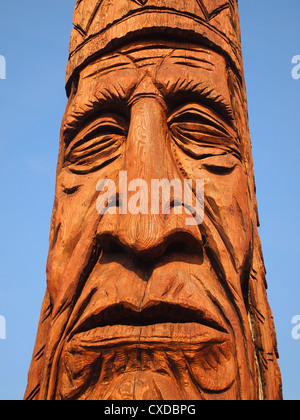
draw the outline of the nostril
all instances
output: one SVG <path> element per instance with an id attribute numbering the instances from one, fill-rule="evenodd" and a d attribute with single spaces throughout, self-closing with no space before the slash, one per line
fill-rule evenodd
<path id="1" fill-rule="evenodd" d="M 99 240 L 99 244 L 103 251 L 107 253 L 119 254 L 124 252 L 124 249 L 120 242 L 118 238 L 110 234 L 105 234 L 100 236 Z"/>
<path id="2" fill-rule="evenodd" d="M 108 233 L 103 233 L 97 237 L 99 245 L 104 252 L 111 254 L 126 254 L 131 255 L 131 258 L 137 262 L 152 263 L 160 259 L 165 256 L 182 255 L 201 255 L 203 246 L 202 241 L 190 232 L 184 231 L 179 231 L 160 238 L 160 240 L 146 247 L 141 247 L 138 241 L 127 242 L 122 240 L 123 239 L 116 234 Z"/>
<path id="3" fill-rule="evenodd" d="M 202 236 L 197 236 L 191 232 L 186 230 L 182 230 L 169 235 L 166 239 L 165 242 L 167 246 L 165 248 L 164 254 L 170 255 L 173 254 L 197 254 L 202 253 L 203 244 L 202 243 Z"/>
<path id="4" fill-rule="evenodd" d="M 164 255 L 183 254 L 190 254 L 191 252 L 191 251 L 185 242 L 175 242 L 170 244 L 169 244 L 166 249 Z"/>

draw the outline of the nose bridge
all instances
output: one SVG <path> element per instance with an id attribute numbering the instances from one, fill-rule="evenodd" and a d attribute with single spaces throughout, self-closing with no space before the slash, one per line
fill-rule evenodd
<path id="1" fill-rule="evenodd" d="M 184 222 L 187 218 L 183 215 L 178 215 L 175 209 L 169 206 L 170 214 L 163 214 L 164 191 L 159 197 L 158 211 L 152 212 L 151 202 L 152 198 L 152 180 L 166 180 L 170 181 L 180 178 L 168 142 L 168 130 L 165 110 L 160 100 L 154 95 L 139 95 L 132 105 L 131 120 L 127 139 L 122 176 L 126 181 L 120 182 L 119 201 L 119 207 L 116 215 L 104 215 L 102 222 L 102 239 L 109 244 L 107 248 L 112 249 L 110 243 L 116 243 L 124 248 L 128 252 L 142 259 L 154 259 L 160 256 L 174 242 L 184 242 L 187 247 L 192 243 L 192 248 L 196 249 L 196 242 L 199 243 L 199 234 L 198 229 L 188 227 Z M 139 211 L 134 215 L 132 211 L 131 200 L 139 204 Z M 179 200 L 182 204 L 183 196 L 176 198 L 174 192 L 173 201 Z M 145 207 L 140 201 L 147 199 Z M 134 185 L 133 190 L 129 185 Z M 170 200 L 172 196 L 167 194 Z M 138 198 L 132 197 L 138 194 Z M 124 170 L 126 174 L 124 178 Z"/>
<path id="2" fill-rule="evenodd" d="M 130 127 L 127 142 L 125 163 L 129 180 L 141 178 L 145 180 L 150 185 L 152 179 L 160 179 L 167 176 L 167 171 L 166 169 L 169 164 L 170 156 L 168 151 L 167 138 L 167 123 L 164 109 L 157 97 L 141 97 L 132 106 Z"/>
<path id="3" fill-rule="evenodd" d="M 154 255 L 157 249 L 163 246 L 164 228 L 164 222 L 161 214 L 151 214 L 151 181 L 154 179 L 160 179 L 166 177 L 168 172 L 166 169 L 171 159 L 168 149 L 167 140 L 167 127 L 165 111 L 159 99 L 156 95 L 138 95 L 132 106 L 130 126 L 126 146 L 126 153 L 124 161 L 124 169 L 127 174 L 127 188 L 133 185 L 133 190 L 128 191 L 127 202 L 125 214 L 118 214 L 118 239 L 127 249 L 136 254 L 142 255 L 150 252 Z M 140 204 L 145 209 L 139 214 L 132 214 L 132 208 L 130 208 L 130 196 L 134 195 L 134 185 L 138 185 L 137 189 L 144 187 L 144 194 L 141 194 L 141 200 L 148 201 Z"/>

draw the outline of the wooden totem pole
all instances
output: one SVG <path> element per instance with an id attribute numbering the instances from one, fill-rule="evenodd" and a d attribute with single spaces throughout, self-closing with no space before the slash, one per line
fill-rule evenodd
<path id="1" fill-rule="evenodd" d="M 76 0 L 66 84 L 68 102 L 62 123 L 55 198 L 47 266 L 47 284 L 25 398 L 39 400 L 129 399 L 268 400 L 281 399 L 281 380 L 277 361 L 276 338 L 272 314 L 267 300 L 265 272 L 257 226 L 258 220 L 240 37 L 237 0 Z"/>

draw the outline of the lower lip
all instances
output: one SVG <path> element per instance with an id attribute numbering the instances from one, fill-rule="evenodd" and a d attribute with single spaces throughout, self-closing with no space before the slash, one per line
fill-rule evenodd
<path id="1" fill-rule="evenodd" d="M 70 344 L 87 348 L 90 347 L 111 347 L 123 345 L 142 344 L 150 345 L 169 344 L 175 344 L 189 347 L 195 345 L 199 346 L 199 344 L 207 345 L 212 344 L 220 344 L 229 340 L 229 334 L 217 330 L 197 323 L 166 323 L 162 324 L 156 324 L 145 326 L 138 326 L 118 325 L 101 327 L 90 330 L 86 332 L 76 334 L 72 339 Z"/>

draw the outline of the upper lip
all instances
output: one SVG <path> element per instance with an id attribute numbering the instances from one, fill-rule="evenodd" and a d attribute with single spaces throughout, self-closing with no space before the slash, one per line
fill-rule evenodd
<path id="1" fill-rule="evenodd" d="M 82 333 L 97 328 L 119 325 L 124 325 L 140 327 L 152 325 L 172 323 L 177 324 L 195 323 L 218 331 L 219 332 L 229 334 L 224 325 L 204 311 L 200 309 L 193 309 L 184 307 L 180 305 L 161 302 L 152 305 L 142 310 L 140 310 L 129 308 L 124 304 L 118 304 L 112 305 L 102 310 L 99 314 L 89 316 L 74 330 L 70 338 L 77 334 Z"/>

